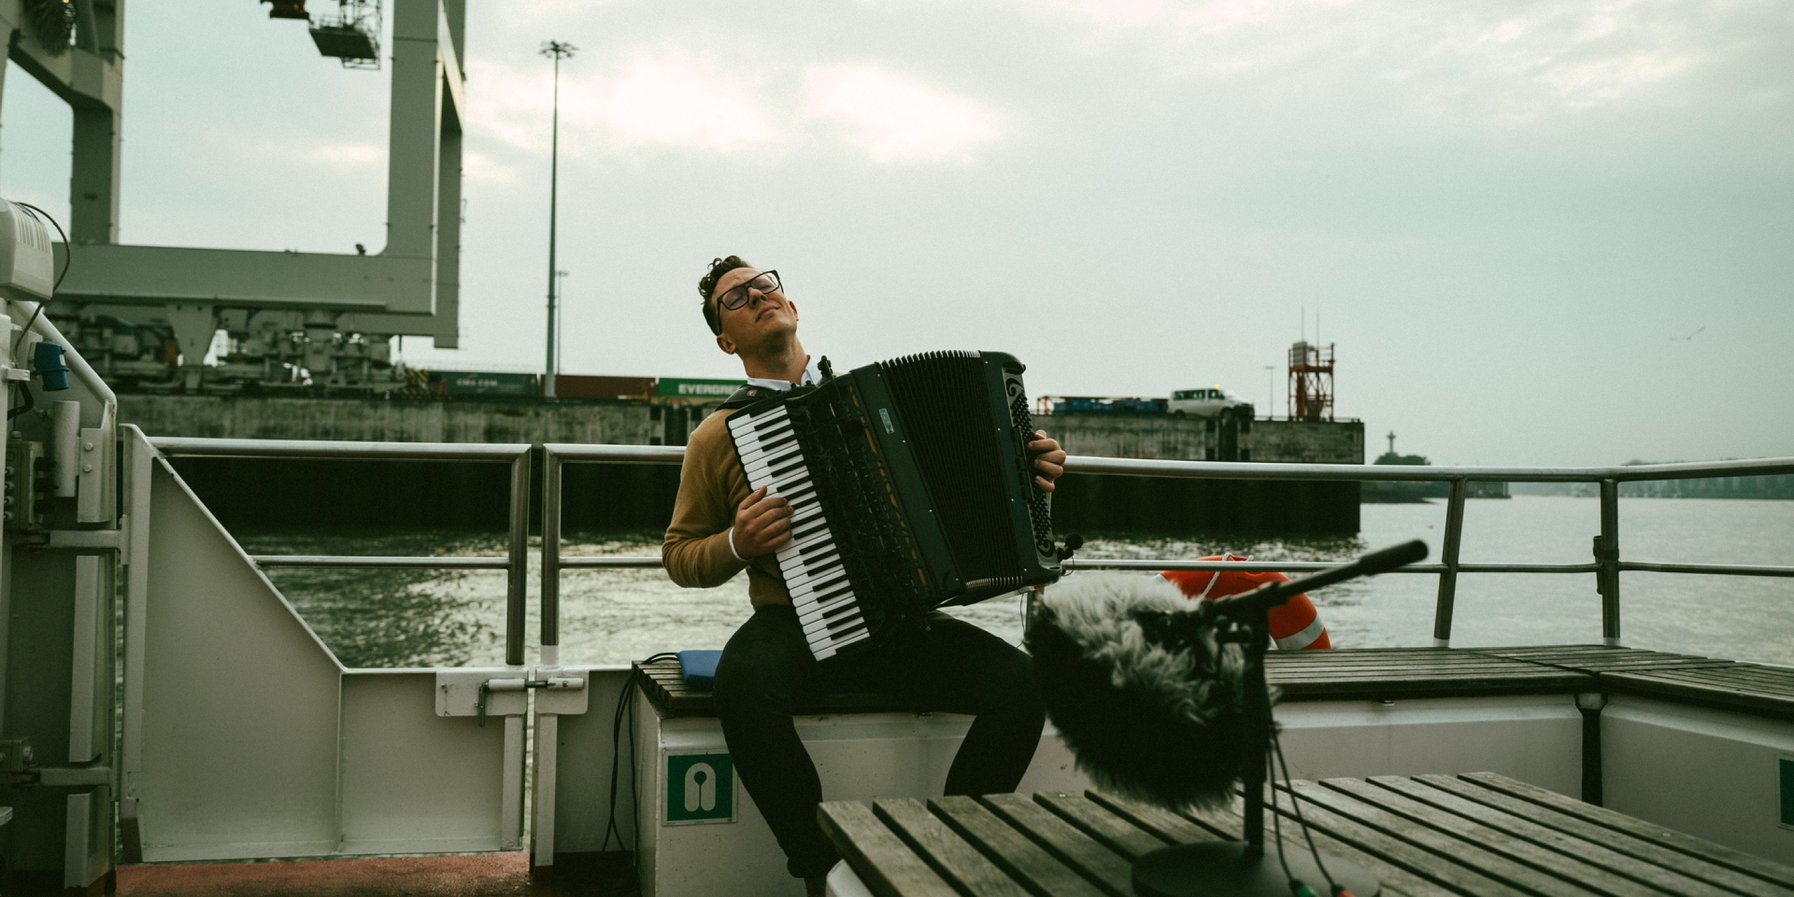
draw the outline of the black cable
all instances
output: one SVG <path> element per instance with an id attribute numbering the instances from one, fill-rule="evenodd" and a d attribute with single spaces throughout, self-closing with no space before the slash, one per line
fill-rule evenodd
<path id="1" fill-rule="evenodd" d="M 638 821 L 640 819 L 641 797 L 640 791 L 641 775 L 631 776 L 632 798 Z M 629 715 L 629 741 L 631 748 L 632 761 L 638 761 L 635 751 L 638 743 L 634 713 Z M 643 663 L 649 663 L 661 660 L 674 659 L 678 656 L 676 652 L 662 652 L 649 657 Z M 639 849 L 630 851 L 632 869 L 636 870 L 639 879 L 639 869 L 640 853 Z M 623 846 L 621 836 L 619 832 L 619 847 Z M 640 834 L 638 829 L 638 848 Z"/>
<path id="2" fill-rule="evenodd" d="M 600 848 L 601 852 L 607 848 L 614 832 L 616 835 L 620 849 L 626 849 L 616 822 L 615 808 L 621 749 L 619 738 L 623 717 L 631 704 L 635 687 L 636 677 L 633 673 L 626 680 L 622 693 L 619 697 L 616 710 L 613 717 L 613 754 L 610 772 L 607 827 Z"/>
<path id="3" fill-rule="evenodd" d="M 614 832 L 620 850 L 629 851 L 616 821 L 615 808 L 620 766 L 621 745 L 620 738 L 624 718 L 630 718 L 630 748 L 633 762 L 635 758 L 635 734 L 633 717 L 627 712 L 632 708 L 635 698 L 637 675 L 633 673 L 626 681 L 623 692 L 619 698 L 616 712 L 613 718 L 613 753 L 610 774 L 607 827 L 599 851 L 606 849 Z M 659 653 L 640 662 L 645 664 L 676 657 L 675 653 Z M 639 809 L 639 777 L 633 777 L 632 782 L 632 794 L 636 796 L 637 804 Z"/>
<path id="4" fill-rule="evenodd" d="M 635 809 L 637 821 L 641 819 L 640 775 L 632 775 L 631 779 L 633 808 Z M 639 759 L 635 753 L 637 741 L 634 713 L 631 713 L 629 719 L 629 739 L 631 747 L 632 763 L 639 763 Z M 639 843 L 640 833 L 639 828 L 637 832 L 638 842 L 638 849 L 630 851 L 632 869 L 636 870 L 638 883 L 639 881 L 639 864 L 640 858 Z M 623 846 L 619 833 L 619 847 Z"/>
<path id="5" fill-rule="evenodd" d="M 1265 759 L 1268 775 L 1271 804 L 1271 817 L 1277 857 L 1285 879 L 1293 884 L 1297 881 L 1287 864 L 1280 826 L 1280 815 L 1277 802 L 1276 771 L 1271 755 L 1267 752 Z M 1272 738 L 1275 743 L 1276 735 L 1273 727 Z"/>
<path id="6" fill-rule="evenodd" d="M 1329 892 L 1337 894 L 1341 889 L 1326 868 L 1319 852 L 1313 841 L 1309 827 L 1302 815 L 1299 798 L 1293 788 L 1290 790 L 1292 809 L 1298 825 L 1302 832 L 1312 857 L 1328 886 Z M 1277 732 L 1272 732 L 1272 744 L 1277 762 L 1281 768 L 1285 783 L 1291 780 Z"/>
<path id="7" fill-rule="evenodd" d="M 65 247 L 65 258 L 62 270 L 56 278 L 50 290 L 52 299 L 69 269 L 72 261 L 72 245 L 57 221 L 45 211 L 31 204 L 22 202 L 14 202 L 15 205 L 28 210 L 41 217 L 55 228 Z M 36 319 L 51 299 L 47 298 L 38 303 L 32 315 L 22 328 L 12 347 L 15 352 Z"/>
<path id="8" fill-rule="evenodd" d="M 23 402 L 19 406 L 8 411 L 6 417 L 9 421 L 31 410 L 34 406 L 34 398 L 27 381 L 21 381 L 16 384 L 23 398 Z"/>

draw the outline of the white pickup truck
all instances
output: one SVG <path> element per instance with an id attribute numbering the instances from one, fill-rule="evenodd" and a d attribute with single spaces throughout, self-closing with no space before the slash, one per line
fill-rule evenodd
<path id="1" fill-rule="evenodd" d="M 1233 393 L 1218 386 L 1172 391 L 1166 410 L 1174 416 L 1189 415 L 1208 417 L 1234 417 L 1250 419 L 1255 415 L 1253 406 Z"/>

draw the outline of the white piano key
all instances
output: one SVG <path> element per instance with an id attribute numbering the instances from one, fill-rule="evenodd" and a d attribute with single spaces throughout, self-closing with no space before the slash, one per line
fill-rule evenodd
<path id="1" fill-rule="evenodd" d="M 788 589 L 813 584 L 837 570 L 846 569 L 838 553 L 831 552 L 811 558 L 798 558 L 793 561 L 786 572 L 785 580 Z"/>
<path id="2" fill-rule="evenodd" d="M 865 625 L 863 616 L 856 607 L 851 607 L 847 613 L 834 616 L 814 619 L 804 625 L 805 639 L 810 640 L 823 633 L 830 633 L 837 637 Z"/>
<path id="3" fill-rule="evenodd" d="M 797 443 L 791 442 L 780 445 L 764 448 L 756 448 L 738 452 L 744 469 L 761 468 L 767 467 L 773 462 L 796 456 L 802 456 Z"/>
<path id="4" fill-rule="evenodd" d="M 846 577 L 846 570 L 840 569 L 825 577 L 793 587 L 788 588 L 788 592 L 791 596 L 794 603 L 800 600 L 809 601 L 813 596 L 820 598 L 850 589 L 851 586 Z"/>

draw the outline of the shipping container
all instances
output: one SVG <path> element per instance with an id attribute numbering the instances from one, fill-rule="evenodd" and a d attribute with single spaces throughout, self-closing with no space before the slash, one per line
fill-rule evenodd
<path id="1" fill-rule="evenodd" d="M 1093 414 L 1118 415 L 1163 414 L 1166 407 L 1166 400 L 1161 399 L 1134 397 L 1101 397 L 1049 396 L 1041 400 L 1051 414 Z"/>
<path id="2" fill-rule="evenodd" d="M 669 378 L 663 377 L 657 381 L 655 393 L 658 399 L 697 402 L 722 402 L 731 396 L 744 382 L 740 380 L 696 379 L 692 378 Z"/>
<path id="3" fill-rule="evenodd" d="M 564 399 L 648 399 L 654 394 L 655 386 L 654 378 L 650 377 L 557 374 L 554 379 L 554 397 Z"/>
<path id="4" fill-rule="evenodd" d="M 431 394 L 438 397 L 499 398 L 532 398 L 540 396 L 540 376 L 533 373 L 461 371 L 431 370 L 428 377 L 428 387 Z"/>

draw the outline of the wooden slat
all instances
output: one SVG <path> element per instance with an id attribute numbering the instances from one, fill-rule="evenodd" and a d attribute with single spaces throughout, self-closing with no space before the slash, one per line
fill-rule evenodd
<path id="1" fill-rule="evenodd" d="M 820 805 L 818 822 L 865 885 L 878 897 L 962 897 L 874 815 L 872 807 L 859 803 L 834 802 Z"/>
<path id="2" fill-rule="evenodd" d="M 998 794 L 981 797 L 979 801 L 1012 826 L 1024 831 L 1057 859 L 1115 897 L 1132 897 L 1131 862 L 1023 796 L 1012 794 Z"/>
<path id="3" fill-rule="evenodd" d="M 1153 849 L 1170 844 L 1199 843 L 1237 839 L 1240 822 L 1237 812 L 1230 818 L 1195 820 L 1163 808 L 1093 791 L 1080 796 L 1057 792 L 1034 795 L 1035 800 L 1093 836 L 1108 843 L 1132 861 Z M 1315 846 L 1327 857 L 1340 857 L 1359 866 L 1378 878 L 1387 897 L 1459 897 L 1463 892 L 1445 888 L 1390 866 L 1382 859 L 1320 833 L 1312 833 Z M 1286 851 L 1307 854 L 1309 845 L 1300 836 L 1292 820 L 1284 820 Z M 1233 834 L 1218 836 L 1209 826 L 1218 826 Z M 1275 862 L 1274 847 L 1267 847 L 1267 861 Z M 1125 834 L 1138 831 L 1138 837 Z"/>
<path id="4" fill-rule="evenodd" d="M 874 805 L 874 813 L 894 831 L 944 879 L 964 893 L 997 897 L 1029 897 L 1028 892 L 1005 872 L 955 832 L 918 800 L 878 800 Z"/>
<path id="5" fill-rule="evenodd" d="M 1354 864 L 1379 881 L 1383 893 L 1392 897 L 1458 897 L 1464 893 L 1430 881 L 1391 864 L 1384 857 L 1367 852 L 1308 826 L 1305 809 L 1298 817 L 1288 792 L 1281 792 L 1273 809 L 1271 797 L 1276 788 L 1266 787 L 1266 834 L 1267 851 L 1274 850 L 1279 845 L 1274 839 L 1280 831 L 1282 849 L 1285 853 L 1307 855 L 1311 850 L 1321 852 L 1323 864 L 1334 858 L 1343 859 Z M 1315 883 L 1318 892 L 1320 883 Z"/>
<path id="6" fill-rule="evenodd" d="M 1379 700 L 1454 695 L 1568 693 L 1588 689 L 1593 683 L 1587 674 L 1522 660 L 1457 649 L 1357 649 L 1353 650 L 1302 652 L 1274 652 L 1266 657 L 1267 680 L 1285 700 L 1354 699 Z"/>
<path id="7" fill-rule="evenodd" d="M 1689 670 L 1656 670 L 1645 672 L 1603 673 L 1600 680 L 1608 690 L 1707 706 L 1742 710 L 1776 719 L 1794 719 L 1794 671 L 1783 672 L 1767 668 L 1738 665 L 1729 668 Z"/>
<path id="8" fill-rule="evenodd" d="M 1547 808 L 1588 821 L 1620 833 L 1678 851 L 1704 864 L 1714 864 L 1741 872 L 1767 883 L 1782 887 L 1794 887 L 1794 867 L 1779 863 L 1690 835 L 1568 798 L 1551 791 L 1491 773 L 1468 773 L 1459 778 L 1500 793 L 1523 799 Z"/>
<path id="9" fill-rule="evenodd" d="M 1543 895 L 1547 897 L 1580 897 L 1598 892 L 1574 884 L 1444 831 L 1425 825 L 1416 826 L 1411 819 L 1384 807 L 1381 802 L 1371 802 L 1323 783 L 1308 783 L 1297 781 L 1291 787 L 1306 801 L 1325 807 L 1377 831 L 1391 841 L 1407 842 L 1430 852 L 1441 858 L 1448 857 L 1464 862 L 1500 882 L 1502 887 L 1485 893 L 1514 893 Z M 1366 848 L 1381 853 L 1381 849 L 1374 845 Z"/>
<path id="10" fill-rule="evenodd" d="M 1585 843 L 1598 844 L 1604 848 L 1664 868 L 1680 870 L 1688 877 L 1724 889 L 1726 893 L 1758 895 L 1765 897 L 1794 897 L 1794 886 L 1780 886 L 1742 872 L 1709 863 L 1690 863 L 1688 854 L 1653 841 L 1626 834 L 1582 816 L 1564 812 L 1546 804 L 1521 798 L 1474 781 L 1474 776 L 1424 775 L 1415 778 L 1436 788 L 1507 813 L 1523 816 L 1545 826 L 1562 831 Z"/>
<path id="11" fill-rule="evenodd" d="M 1639 668 L 1660 668 L 1726 665 L 1729 661 L 1693 655 L 1678 654 L 1641 649 L 1595 645 L 1575 645 L 1571 646 L 1535 646 L 1471 649 L 1480 653 L 1585 671 L 1596 672 L 1612 669 Z"/>
<path id="12" fill-rule="evenodd" d="M 1033 799 L 1087 835 L 1130 861 L 1138 859 L 1142 854 L 1169 846 L 1168 841 L 1114 813 L 1084 795 L 1060 792 L 1034 794 Z"/>
<path id="13" fill-rule="evenodd" d="M 1667 893 L 1612 872 L 1588 861 L 1578 853 L 1565 853 L 1514 833 L 1511 826 L 1503 824 L 1512 820 L 1493 813 L 1477 818 L 1441 811 L 1404 793 L 1386 788 L 1376 780 L 1328 780 L 1323 783 L 1407 818 L 1415 823 L 1476 844 L 1482 850 L 1514 861 L 1570 884 L 1576 891 L 1618 895 Z"/>
<path id="14" fill-rule="evenodd" d="M 929 802 L 930 810 L 1016 880 L 1041 897 L 1099 897 L 1109 892 L 1100 888 L 1066 865 L 1044 848 L 994 814 L 987 808 L 970 797 L 943 797 Z"/>
<path id="15" fill-rule="evenodd" d="M 1794 695 L 1794 668 L 1774 667 L 1740 663 L 1721 668 L 1710 668 L 1664 671 L 1655 671 L 1662 675 L 1672 675 L 1697 680 L 1736 682 L 1759 690 L 1766 694 L 1785 697 Z"/>
<path id="16" fill-rule="evenodd" d="M 1467 820 L 1475 820 L 1566 858 L 1595 867 L 1599 874 L 1582 878 L 1586 882 L 1602 885 L 1611 892 L 1629 892 L 1639 887 L 1657 892 L 1688 897 L 1732 897 L 1733 892 L 1695 879 L 1670 868 L 1619 852 L 1597 841 L 1586 840 L 1513 812 L 1501 810 L 1463 797 L 1425 782 L 1406 777 L 1371 777 L 1370 782 L 1418 802 Z M 1553 862 L 1550 867 L 1555 871 L 1561 867 Z M 1609 874 L 1618 878 L 1609 885 Z M 1575 868 L 1568 863 L 1563 868 Z"/>
<path id="17" fill-rule="evenodd" d="M 1089 800 L 1135 825 L 1171 843 L 1199 843 L 1235 839 L 1235 835 L 1225 834 L 1226 820 L 1213 824 L 1191 818 L 1165 808 L 1098 791 L 1090 791 L 1085 794 Z"/>
<path id="18" fill-rule="evenodd" d="M 1292 791 L 1303 800 L 1302 817 L 1313 832 L 1377 858 L 1378 863 L 1365 864 L 1387 878 L 1392 878 L 1391 870 L 1429 882 L 1451 894 L 1480 895 L 1505 893 L 1509 887 L 1462 860 L 1454 851 L 1440 852 L 1393 837 L 1383 831 L 1347 815 L 1341 809 L 1349 809 L 1349 802 L 1342 808 L 1308 800 L 1315 787 L 1312 783 L 1298 782 L 1287 788 L 1280 806 L 1289 807 L 1288 795 Z M 1337 801 L 1337 795 L 1329 794 L 1330 801 Z"/>

